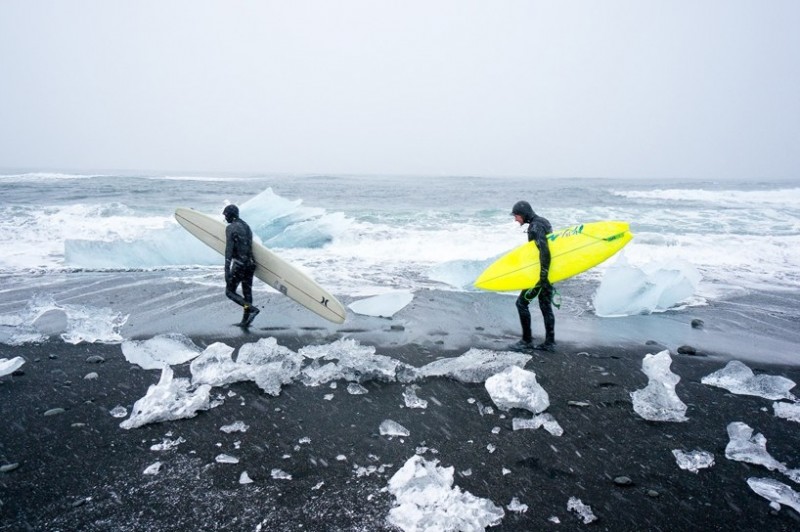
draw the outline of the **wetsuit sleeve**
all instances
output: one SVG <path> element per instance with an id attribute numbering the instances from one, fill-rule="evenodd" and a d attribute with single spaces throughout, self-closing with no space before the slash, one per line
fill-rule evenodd
<path id="1" fill-rule="evenodd" d="M 233 225 L 229 224 L 226 228 L 226 236 L 225 259 L 225 266 L 224 264 L 226 278 L 230 272 L 231 259 L 232 260 L 235 248 L 235 233 Z"/>
<path id="2" fill-rule="evenodd" d="M 548 277 L 551 260 L 551 256 L 549 247 L 549 243 L 546 237 L 546 228 L 541 226 L 540 224 L 536 224 L 532 231 L 529 231 L 528 235 L 529 241 L 534 241 L 539 251 L 540 272 L 539 284 L 549 283 Z"/>
<path id="3" fill-rule="evenodd" d="M 549 247 L 549 243 L 545 235 L 540 233 L 540 237 L 537 237 L 536 244 L 539 249 L 540 261 L 540 284 L 546 284 L 550 283 L 548 278 L 551 260 L 551 255 Z"/>

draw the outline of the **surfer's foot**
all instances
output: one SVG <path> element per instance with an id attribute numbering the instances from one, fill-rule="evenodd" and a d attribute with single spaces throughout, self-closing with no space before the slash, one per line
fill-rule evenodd
<path id="1" fill-rule="evenodd" d="M 515 343 L 508 345 L 507 349 L 514 351 L 524 352 L 525 351 L 529 351 L 534 348 L 533 342 L 531 341 L 520 340 Z"/>
<path id="2" fill-rule="evenodd" d="M 543 351 L 554 352 L 555 350 L 556 343 L 553 341 L 546 341 L 533 347 L 533 349 Z"/>
<path id="3" fill-rule="evenodd" d="M 250 306 L 245 312 L 245 316 L 243 318 L 242 322 L 242 326 L 246 327 L 249 326 L 260 312 L 258 308 L 254 306 Z"/>

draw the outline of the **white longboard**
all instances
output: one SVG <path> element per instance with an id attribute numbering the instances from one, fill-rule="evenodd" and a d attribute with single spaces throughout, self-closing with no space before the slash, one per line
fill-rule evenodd
<path id="1" fill-rule="evenodd" d="M 336 298 L 305 274 L 254 240 L 252 246 L 253 253 L 256 263 L 255 276 L 283 294 L 315 313 L 334 323 L 344 323 L 346 316 L 345 308 Z M 221 221 L 192 209 L 178 208 L 175 212 L 176 219 L 186 230 L 213 249 L 224 256 L 226 246 L 225 224 Z"/>

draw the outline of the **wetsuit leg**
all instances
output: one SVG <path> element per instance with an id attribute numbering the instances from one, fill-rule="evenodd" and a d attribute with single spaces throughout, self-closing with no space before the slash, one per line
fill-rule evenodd
<path id="1" fill-rule="evenodd" d="M 230 299 L 239 305 L 244 307 L 248 302 L 246 299 L 239 295 L 236 291 L 240 283 L 243 283 L 243 279 L 240 275 L 236 274 L 231 274 L 226 284 L 226 288 L 225 295 Z M 244 284 L 243 288 L 244 291 Z M 252 278 L 251 281 L 252 284 Z"/>
<path id="2" fill-rule="evenodd" d="M 551 343 L 555 342 L 554 335 L 555 319 L 552 304 L 553 289 L 551 284 L 550 286 L 541 289 L 538 295 L 539 305 L 543 318 L 545 330 L 545 343 Z"/>
<path id="3" fill-rule="evenodd" d="M 255 268 L 246 271 L 243 276 L 241 281 L 243 297 L 245 301 L 248 305 L 252 305 L 252 287 Z"/>
<path id="4" fill-rule="evenodd" d="M 531 323 L 531 316 L 529 308 L 530 303 L 525 296 L 528 290 L 523 290 L 518 297 L 516 301 L 516 306 L 518 311 L 522 332 L 522 340 L 525 342 L 532 342 Z"/>

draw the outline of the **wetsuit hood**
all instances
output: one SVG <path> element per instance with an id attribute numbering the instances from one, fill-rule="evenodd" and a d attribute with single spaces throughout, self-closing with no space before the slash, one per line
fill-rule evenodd
<path id="1" fill-rule="evenodd" d="M 516 202 L 512 208 L 511 215 L 520 215 L 525 223 L 529 223 L 534 218 L 535 214 L 531 206 L 527 201 L 523 200 Z"/>
<path id="2" fill-rule="evenodd" d="M 237 206 L 232 203 L 224 208 L 223 213 L 222 213 L 228 223 L 230 223 L 234 220 L 239 218 L 239 210 Z"/>

